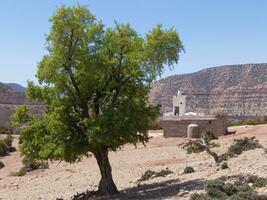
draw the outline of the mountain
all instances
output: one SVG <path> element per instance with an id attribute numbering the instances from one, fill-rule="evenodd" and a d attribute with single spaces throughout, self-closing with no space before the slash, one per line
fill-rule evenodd
<path id="1" fill-rule="evenodd" d="M 19 92 L 23 92 L 23 94 L 26 90 L 27 89 L 19 84 L 15 83 L 6 83 L 6 85 L 7 85 L 13 89 Z"/>
<path id="2" fill-rule="evenodd" d="M 33 113 L 38 113 L 42 110 L 42 106 L 39 102 L 29 101 L 26 97 L 24 92 L 20 92 L 15 89 L 12 88 L 6 84 L 0 82 L 0 126 L 9 126 L 11 120 L 10 117 L 15 111 L 16 107 L 19 105 L 26 104 L 29 106 Z"/>
<path id="3" fill-rule="evenodd" d="M 235 119 L 239 119 L 258 118 L 267 115 L 267 63 L 262 64 L 252 64 L 228 65 L 204 69 L 194 73 L 170 76 L 155 82 L 151 89 L 149 96 L 150 101 L 155 105 L 161 105 L 162 112 L 168 112 L 172 111 L 172 99 L 174 95 L 176 95 L 179 89 L 186 97 L 186 112 L 198 112 L 209 113 L 214 109 L 221 108 L 226 110 L 230 118 Z"/>

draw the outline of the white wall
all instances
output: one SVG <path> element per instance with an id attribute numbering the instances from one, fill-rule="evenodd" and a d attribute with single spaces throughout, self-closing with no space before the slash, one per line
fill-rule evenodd
<path id="1" fill-rule="evenodd" d="M 175 112 L 175 107 L 179 107 L 179 116 L 183 116 L 185 113 L 186 101 L 185 96 L 182 95 L 180 91 L 178 91 L 177 96 L 173 96 L 173 115 Z"/>

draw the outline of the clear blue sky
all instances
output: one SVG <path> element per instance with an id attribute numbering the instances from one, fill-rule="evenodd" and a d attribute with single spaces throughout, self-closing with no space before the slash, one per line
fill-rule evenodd
<path id="1" fill-rule="evenodd" d="M 267 62 L 267 1 L 263 0 L 223 0 L 219 1 L 211 0 L 100 0 L 51 0 L 47 1 L 43 0 L 8 0 L 0 2 L 0 82 L 16 82 L 25 86 L 27 80 L 33 80 L 36 72 L 36 64 L 42 57 L 45 53 L 44 47 L 45 41 L 45 33 L 49 32 L 50 25 L 48 21 L 49 18 L 61 4 L 70 5 L 74 5 L 78 2 L 83 5 L 87 5 L 90 10 L 107 26 L 114 26 L 114 20 L 124 23 L 130 23 L 139 33 L 144 34 L 157 24 L 163 24 L 164 27 L 174 27 L 179 33 L 185 47 L 186 52 L 182 54 L 180 61 L 173 71 L 166 70 L 164 77 L 169 75 L 194 72 L 204 68 L 221 65 L 230 64 Z"/>

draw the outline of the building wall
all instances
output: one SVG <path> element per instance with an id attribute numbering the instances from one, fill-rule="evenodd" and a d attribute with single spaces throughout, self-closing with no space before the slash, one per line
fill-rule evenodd
<path id="1" fill-rule="evenodd" d="M 207 131 L 211 131 L 212 132 L 217 136 L 225 135 L 227 131 L 226 119 L 222 118 L 214 118 L 212 119 L 175 119 L 177 120 L 170 119 L 166 119 L 162 121 L 163 131 L 164 129 L 164 136 L 169 137 L 186 137 L 187 135 L 187 131 L 188 125 L 192 124 L 196 124 L 200 126 L 199 127 L 200 133 L 203 133 Z"/>
<path id="2" fill-rule="evenodd" d="M 179 116 L 183 116 L 185 114 L 186 100 L 184 95 L 183 97 L 180 91 L 178 91 L 177 96 L 173 96 L 173 114 L 175 111 L 175 107 L 179 107 Z"/>

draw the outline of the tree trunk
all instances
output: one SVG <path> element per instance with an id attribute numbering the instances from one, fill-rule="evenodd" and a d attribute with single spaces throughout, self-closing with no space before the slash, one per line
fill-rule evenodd
<path id="1" fill-rule="evenodd" d="M 101 179 L 99 183 L 98 189 L 98 193 L 104 195 L 108 195 L 117 194 L 118 192 L 117 188 L 113 180 L 112 175 L 112 170 L 109 162 L 108 155 L 108 150 L 106 149 L 102 149 L 94 153 L 95 159 L 96 158 L 101 175 Z"/>
<path id="2" fill-rule="evenodd" d="M 214 159 L 216 163 L 219 163 L 219 159 L 218 155 L 214 152 L 210 150 L 209 146 L 206 146 L 206 152 L 211 155 Z"/>

